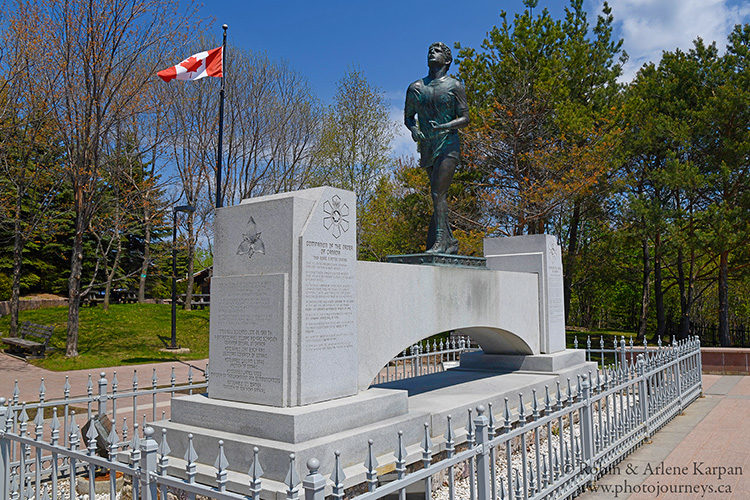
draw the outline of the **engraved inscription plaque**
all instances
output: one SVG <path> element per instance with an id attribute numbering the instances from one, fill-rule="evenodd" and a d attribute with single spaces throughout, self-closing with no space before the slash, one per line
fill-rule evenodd
<path id="1" fill-rule="evenodd" d="M 301 403 L 353 394 L 357 392 L 357 364 L 355 288 L 356 246 L 355 218 L 354 208 L 356 203 L 353 194 L 337 190 L 335 194 L 324 195 L 324 202 L 317 206 L 301 239 L 301 353 Z"/>
<path id="2" fill-rule="evenodd" d="M 284 301 L 286 276 L 282 274 L 215 277 L 212 282 L 210 337 L 210 363 L 209 396 L 215 398 L 279 406 L 283 404 L 283 385 L 282 381 L 284 342 Z"/>

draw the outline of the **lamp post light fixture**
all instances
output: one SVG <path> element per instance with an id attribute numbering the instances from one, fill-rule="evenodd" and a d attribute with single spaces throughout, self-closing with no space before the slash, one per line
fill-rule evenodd
<path id="1" fill-rule="evenodd" d="M 177 225 L 177 212 L 193 213 L 195 211 L 195 207 L 188 205 L 181 205 L 173 207 L 173 227 L 172 250 L 172 276 L 171 299 L 171 341 L 169 349 L 178 349 L 176 341 L 176 305 L 177 300 L 176 287 L 176 283 L 177 279 L 176 274 L 176 247 Z"/>

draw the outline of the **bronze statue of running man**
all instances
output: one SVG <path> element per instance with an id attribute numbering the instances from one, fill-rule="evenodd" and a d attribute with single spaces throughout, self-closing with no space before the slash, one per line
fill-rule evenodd
<path id="1" fill-rule="evenodd" d="M 427 239 L 427 253 L 457 254 L 458 242 L 453 236 L 449 225 L 446 195 L 460 159 L 460 143 L 457 129 L 469 124 L 468 106 L 465 89 L 459 81 L 447 73 L 452 61 L 451 51 L 444 43 L 436 42 L 429 47 L 428 54 L 429 75 L 414 82 L 407 89 L 404 113 L 404 122 L 409 129 L 420 153 L 420 164 L 428 173 L 433 204 L 433 212 Z"/>

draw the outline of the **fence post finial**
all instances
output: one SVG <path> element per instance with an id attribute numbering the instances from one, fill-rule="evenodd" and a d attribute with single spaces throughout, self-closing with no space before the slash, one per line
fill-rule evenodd
<path id="1" fill-rule="evenodd" d="M 100 372 L 100 377 L 98 381 L 98 389 L 99 387 L 98 396 L 99 394 L 98 403 L 98 415 L 101 419 L 107 412 L 107 387 L 108 383 L 105 372 Z"/>
<path id="2" fill-rule="evenodd" d="M 476 459 L 477 465 L 477 498 L 482 499 L 490 498 L 491 493 L 490 482 L 490 466 L 489 462 L 490 458 L 489 447 L 488 426 L 489 422 L 485 414 L 485 407 L 481 405 L 476 406 L 477 415 L 474 419 L 475 437 L 477 445 L 478 451 Z"/>
<path id="3" fill-rule="evenodd" d="M 309 472 L 308 473 L 303 481 L 303 485 L 305 496 L 305 500 L 325 500 L 325 494 L 326 479 L 319 472 L 320 463 L 318 459 L 313 457 L 308 460 L 306 465 Z"/>
<path id="4" fill-rule="evenodd" d="M 157 484 L 153 476 L 156 472 L 157 466 L 157 456 L 158 444 L 153 438 L 154 430 L 151 426 L 147 426 L 144 430 L 144 439 L 140 441 L 140 477 L 141 487 L 140 489 L 143 500 L 157 500 Z"/>

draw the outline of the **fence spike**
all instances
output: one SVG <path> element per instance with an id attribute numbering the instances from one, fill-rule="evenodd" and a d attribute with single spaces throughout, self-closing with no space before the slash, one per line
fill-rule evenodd
<path id="1" fill-rule="evenodd" d="M 528 461 L 529 480 L 528 478 L 529 488 L 529 492 L 532 496 L 536 491 L 536 480 L 531 460 Z"/>
<path id="2" fill-rule="evenodd" d="M 474 445 L 474 430 L 472 414 L 472 409 L 468 407 L 468 420 L 465 428 L 467 433 L 467 440 L 470 444 Z"/>
<path id="3" fill-rule="evenodd" d="M 194 483 L 194 479 L 196 474 L 197 467 L 195 463 L 198 457 L 193 445 L 193 441 L 194 437 L 192 433 L 188 433 L 188 444 L 184 458 L 186 462 L 186 472 L 187 478 L 189 483 Z"/>
<path id="4" fill-rule="evenodd" d="M 57 407 L 53 407 L 53 415 L 52 419 L 50 423 L 50 441 L 52 445 L 56 445 L 59 438 L 59 434 L 60 424 L 57 413 Z"/>
<path id="5" fill-rule="evenodd" d="M 218 443 L 219 449 L 216 461 L 215 460 L 214 466 L 217 470 L 216 475 L 217 486 L 220 492 L 224 492 L 226 490 L 227 474 L 226 469 L 228 465 L 227 459 L 224 453 L 224 441 L 219 439 Z"/>
<path id="6" fill-rule="evenodd" d="M 35 440 L 41 440 L 43 432 L 44 422 L 44 407 L 38 407 L 34 420 L 35 430 Z"/>
<path id="7" fill-rule="evenodd" d="M 495 435 L 496 423 L 493 412 L 493 404 L 490 402 L 488 402 L 488 436 L 493 439 Z"/>
<path id="8" fill-rule="evenodd" d="M 76 421 L 76 415 L 75 411 L 71 411 L 71 417 L 69 425 L 69 444 L 71 449 L 75 450 L 77 446 L 80 441 L 79 432 L 79 427 Z"/>
<path id="9" fill-rule="evenodd" d="M 26 410 L 26 403 L 25 400 L 22 404 L 20 415 L 17 421 L 25 427 L 25 425 L 29 420 L 28 414 Z"/>
<path id="10" fill-rule="evenodd" d="M 17 404 L 19 399 L 20 393 L 17 379 L 15 379 L 14 383 L 14 387 L 12 395 L 12 404 L 15 405 Z"/>
<path id="11" fill-rule="evenodd" d="M 93 420 L 89 420 L 89 426 L 88 430 L 86 434 L 87 440 L 87 450 L 89 455 L 95 455 L 97 446 L 96 440 L 98 436 L 98 431 L 97 433 L 96 427 Z"/>
<path id="12" fill-rule="evenodd" d="M 346 477 L 342 468 L 340 458 L 341 452 L 338 450 L 334 450 L 335 460 L 333 471 L 329 479 L 333 482 L 332 489 L 332 496 L 337 499 L 342 499 L 344 494 L 344 486 L 343 484 Z"/>
<path id="13" fill-rule="evenodd" d="M 545 384 L 545 407 L 544 411 L 545 415 L 549 415 L 551 413 L 552 409 L 551 401 L 549 391 L 549 386 Z"/>
<path id="14" fill-rule="evenodd" d="M 567 377 L 567 401 L 572 404 L 574 399 L 574 397 L 571 385 L 571 381 L 570 377 Z"/>
<path id="15" fill-rule="evenodd" d="M 170 384 L 173 388 L 176 384 L 176 381 L 175 368 L 173 365 L 171 368 L 170 383 Z"/>
<path id="16" fill-rule="evenodd" d="M 556 479 L 560 477 L 561 471 L 560 457 L 561 453 L 559 445 L 558 447 L 554 449 L 553 456 L 554 478 Z M 562 436 L 560 436 L 560 441 L 562 444 Z"/>
<path id="17" fill-rule="evenodd" d="M 253 498 L 259 498 L 261 490 L 261 478 L 264 473 L 259 460 L 259 449 L 256 445 L 253 449 L 253 459 L 248 474 L 251 478 L 250 492 L 253 493 Z"/>
<path id="18" fill-rule="evenodd" d="M 406 448 L 403 441 L 403 431 L 399 430 L 397 434 L 398 438 L 398 442 L 396 451 L 394 455 L 397 461 L 397 468 L 400 461 L 405 465 L 407 454 Z"/>
<path id="19" fill-rule="evenodd" d="M 139 430 L 139 425 L 136 421 L 133 424 L 133 436 L 131 442 L 131 449 L 135 451 L 136 450 L 140 450 L 140 445 L 141 443 L 138 430 Z"/>
<path id="20" fill-rule="evenodd" d="M 284 483 L 287 487 L 287 498 L 297 498 L 297 485 L 299 484 L 300 480 L 299 476 L 296 469 L 295 460 L 296 458 L 294 453 L 290 453 L 289 458 L 289 468 L 287 474 L 285 478 Z"/>
<path id="21" fill-rule="evenodd" d="M 112 389 L 113 393 L 116 393 L 118 385 L 117 372 L 115 371 L 113 372 L 112 385 Z"/>
<path id="22" fill-rule="evenodd" d="M 577 335 L 575 335 L 574 340 L 574 349 L 578 349 L 579 347 L 578 343 L 578 339 Z"/>
<path id="23" fill-rule="evenodd" d="M 159 446 L 157 450 L 158 454 L 162 457 L 166 457 L 171 451 L 171 450 L 168 444 L 167 437 L 167 429 L 163 428 L 162 431 L 162 437 Z"/>
<path id="24" fill-rule="evenodd" d="M 519 399 L 519 410 L 518 415 L 519 425 L 523 426 L 526 422 L 525 406 L 523 400 L 523 395 L 522 393 L 518 393 Z"/>
<path id="25" fill-rule="evenodd" d="M 557 388 L 556 397 L 556 405 L 558 410 L 562 408 L 564 405 L 564 401 L 562 397 L 560 383 L 560 379 L 556 380 L 556 390 Z"/>
<path id="26" fill-rule="evenodd" d="M 509 407 L 509 402 L 508 397 L 504 397 L 504 422 L 506 430 L 506 432 L 511 430 L 511 417 Z"/>
<path id="27" fill-rule="evenodd" d="M 448 452 L 448 456 L 451 457 L 453 454 L 455 441 L 454 440 L 454 435 L 452 427 L 452 417 L 449 413 L 447 416 L 447 427 L 445 435 L 446 447 L 446 451 Z"/>
<path id="28" fill-rule="evenodd" d="M 115 429 L 115 425 L 110 426 L 110 431 L 107 437 L 109 456 L 110 460 L 113 460 L 115 455 L 118 443 L 118 436 Z"/>
<path id="29" fill-rule="evenodd" d="M 93 385 L 92 376 L 89 372 L 87 379 L 87 393 L 89 396 L 90 397 L 93 393 Z"/>
<path id="30" fill-rule="evenodd" d="M 42 403 L 44 402 L 46 395 L 46 389 L 44 377 L 42 377 L 41 380 L 39 390 L 39 402 Z"/>
<path id="31" fill-rule="evenodd" d="M 514 468 L 515 476 L 515 488 L 514 495 L 515 493 L 515 498 L 522 498 L 522 491 L 521 482 L 519 478 L 519 473 L 517 468 Z"/>
<path id="32" fill-rule="evenodd" d="M 421 445 L 422 447 L 422 454 L 423 462 L 425 467 L 429 466 L 431 459 L 431 448 L 433 444 L 430 437 L 429 423 L 425 422 L 424 425 L 424 433 Z"/>
<path id="33" fill-rule="evenodd" d="M 536 392 L 536 388 L 532 388 L 532 416 L 534 420 L 536 420 L 540 417 L 537 398 Z"/>
<path id="34" fill-rule="evenodd" d="M 373 440 L 369 438 L 368 443 L 368 452 L 365 463 L 367 481 L 369 491 L 374 491 L 377 485 L 377 469 L 378 463 L 375 457 L 373 449 Z"/>

